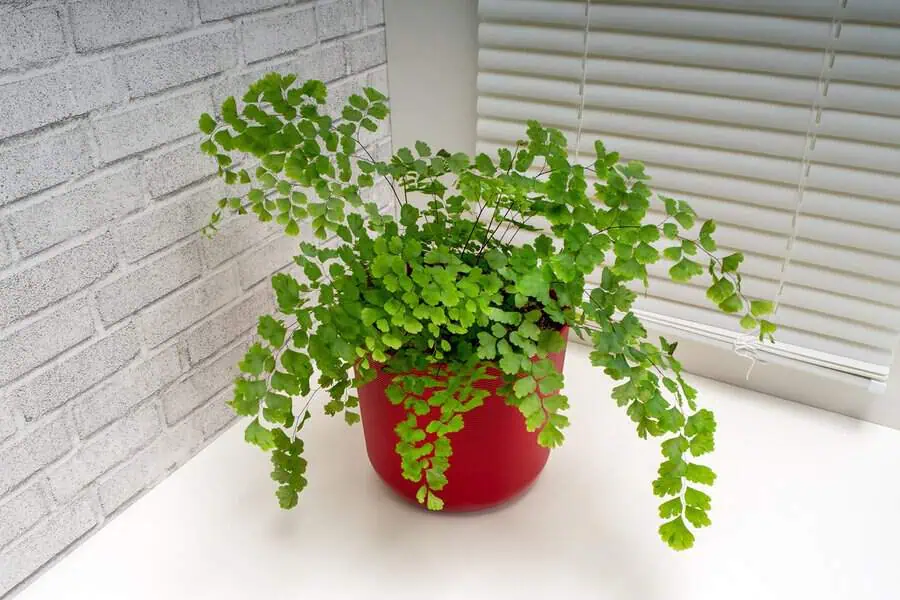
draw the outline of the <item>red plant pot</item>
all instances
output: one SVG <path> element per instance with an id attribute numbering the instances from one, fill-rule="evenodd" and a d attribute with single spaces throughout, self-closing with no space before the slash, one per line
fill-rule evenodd
<path id="1" fill-rule="evenodd" d="M 453 451 L 447 473 L 448 483 L 439 494 L 444 501 L 444 509 L 451 511 L 473 511 L 495 506 L 513 498 L 528 488 L 541 472 L 549 456 L 549 449 L 537 445 L 537 432 L 527 432 L 524 418 L 516 407 L 508 406 L 496 390 L 502 385 L 501 371 L 492 367 L 489 371 L 493 378 L 476 382 L 475 387 L 491 392 L 482 406 L 464 414 L 464 429 L 450 435 Z M 407 416 L 403 406 L 391 404 L 384 392 L 396 375 L 386 373 L 377 365 L 377 378 L 359 388 L 360 411 L 368 456 L 375 471 L 385 483 L 403 498 L 417 504 L 416 493 L 421 484 L 403 479 L 399 458 L 394 449 L 398 440 L 394 427 Z M 562 350 L 549 356 L 558 371 L 562 372 L 566 350 L 565 345 Z M 421 428 L 440 412 L 434 407 L 432 413 L 418 417 Z M 565 327 L 561 332 L 565 340 L 568 331 Z"/>

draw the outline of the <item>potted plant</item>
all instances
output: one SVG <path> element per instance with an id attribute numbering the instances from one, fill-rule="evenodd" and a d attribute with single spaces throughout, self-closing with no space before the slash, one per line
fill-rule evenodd
<path id="1" fill-rule="evenodd" d="M 259 318 L 259 340 L 246 351 L 230 404 L 239 415 L 253 417 L 244 434 L 247 441 L 271 453 L 281 507 L 293 508 L 306 483 L 302 441 L 298 436 L 310 416 L 308 398 L 315 387 L 329 394 L 323 410 L 352 424 L 362 420 L 369 458 L 379 475 L 399 493 L 434 510 L 479 508 L 500 502 L 525 489 L 543 467 L 550 449 L 562 444 L 567 423 L 562 366 L 569 331 L 592 345 L 591 362 L 617 381 L 612 398 L 635 423 L 639 437 L 660 437 L 663 460 L 652 491 L 662 497 L 660 537 L 675 550 L 693 546 L 693 529 L 709 525 L 710 498 L 700 487 L 712 484 L 716 475 L 695 459 L 714 449 L 714 413 L 695 404 L 696 391 L 684 380 L 673 342 L 653 343 L 630 308 L 636 296 L 629 283 L 648 284 L 647 265 L 668 260 L 671 279 L 682 282 L 709 272 L 708 298 L 722 311 L 740 315 L 741 326 L 771 340 L 775 325 L 762 318 L 773 310 L 771 302 L 747 299 L 741 292 L 740 253 L 717 257 L 713 221 L 700 223 L 686 202 L 660 196 L 666 216 L 659 223 L 648 214 L 652 195 L 641 163 L 624 163 L 598 141 L 591 164 L 574 164 L 562 132 L 530 121 L 525 139 L 493 156 L 433 151 L 424 141 L 398 151 L 387 162 L 375 159 L 360 139 L 366 130 L 373 133 L 389 113 L 385 96 L 371 87 L 350 97 L 337 122 L 325 113 L 326 85 L 271 73 L 250 86 L 240 108 L 233 97 L 223 102 L 220 118 L 201 116 L 202 150 L 215 158 L 226 183 L 250 185 L 246 192 L 220 200 L 207 231 L 212 233 L 227 211 L 281 224 L 286 235 L 298 236 L 303 222 L 322 243 L 300 242 L 295 260 L 304 277 L 279 272 L 272 279 L 279 314 Z M 376 185 L 387 185 L 399 207 L 399 218 L 383 214 L 365 192 Z M 257 165 L 239 169 L 237 158 Z M 591 274 L 599 285 L 585 284 Z"/>

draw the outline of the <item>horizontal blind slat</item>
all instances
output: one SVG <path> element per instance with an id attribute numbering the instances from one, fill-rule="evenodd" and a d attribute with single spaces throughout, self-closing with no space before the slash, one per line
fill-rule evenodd
<path id="1" fill-rule="evenodd" d="M 539 0 L 480 0 L 478 10 L 483 21 L 517 21 L 515 22 L 560 25 L 569 25 L 576 28 L 583 28 L 586 20 L 585 1 L 560 1 L 550 2 Z"/>
<path id="2" fill-rule="evenodd" d="M 802 105 L 806 109 L 814 98 L 816 89 L 814 79 L 742 72 L 721 69 L 664 64 L 607 58 L 593 58 L 587 62 L 586 78 L 588 82 L 626 85 L 646 88 L 688 92 L 718 96 L 752 99 Z M 580 80 L 582 73 L 581 57 L 542 53 L 538 51 L 508 50 L 485 48 L 479 54 L 479 66 L 481 70 Z"/>
<path id="3" fill-rule="evenodd" d="M 820 18 L 830 18 L 835 8 L 835 0 L 753 0 L 752 5 L 746 0 L 629 0 L 632 4 L 641 5 L 651 5 L 674 6 L 687 8 L 710 9 L 725 11 L 745 12 L 751 10 L 756 13 L 781 15 L 786 16 Z"/>
<path id="4" fill-rule="evenodd" d="M 798 180 L 799 160 L 768 157 L 666 143 L 653 140 L 645 140 L 608 135 L 597 136 L 588 132 L 582 135 L 582 149 L 584 160 L 592 160 L 592 153 L 586 149 L 592 149 L 595 141 L 603 141 L 609 148 L 618 150 L 624 158 L 717 173 L 721 173 L 790 184 Z M 478 119 L 478 134 L 486 139 L 510 144 L 524 137 L 524 127 L 522 123 L 485 119 Z M 563 130 L 570 140 L 574 140 L 576 132 Z"/>
<path id="5" fill-rule="evenodd" d="M 728 13 L 671 7 L 647 7 L 603 2 L 592 4 L 590 14 L 591 31 L 614 30 L 744 42 L 820 48 L 826 43 L 830 34 L 830 22 L 822 20 L 801 20 L 769 15 Z M 523 23 L 530 23 L 577 26 L 584 23 L 585 11 L 583 2 L 547 2 L 540 0 L 482 0 L 480 8 L 484 20 L 513 21 Z"/>
<path id="6" fill-rule="evenodd" d="M 637 59 L 667 63 L 716 67 L 756 72 L 817 77 L 821 69 L 823 51 L 819 50 L 779 48 L 768 46 L 657 36 L 645 36 L 627 33 L 603 32 L 589 34 L 589 52 L 591 56 L 605 56 Z"/>
<path id="7" fill-rule="evenodd" d="M 482 22 L 478 28 L 478 36 L 480 44 L 484 47 L 491 47 L 551 51 L 581 56 L 583 50 L 584 32 L 571 29 L 550 28 Z"/>
<path id="8" fill-rule="evenodd" d="M 817 78 L 821 70 L 823 50 L 787 48 L 660 36 L 652 36 L 615 32 L 590 33 L 588 52 L 591 57 L 603 57 L 695 66 L 715 67 L 729 70 L 801 76 Z M 485 47 L 559 52 L 580 56 L 583 51 L 583 32 L 572 29 L 543 27 L 514 24 L 482 22 L 479 26 L 479 41 Z"/>
<path id="9" fill-rule="evenodd" d="M 822 135 L 844 138 L 866 142 L 875 142 L 885 144 L 895 144 L 900 143 L 900 117 L 900 110 L 895 117 L 847 111 L 829 108 L 824 108 L 818 128 L 818 132 Z"/>
<path id="10" fill-rule="evenodd" d="M 858 195 L 887 200 L 896 200 L 900 189 L 900 177 L 886 173 L 876 172 L 864 172 L 860 170 L 832 165 L 814 163 L 810 167 L 808 185 L 821 190 L 846 193 L 850 195 Z M 811 158 L 815 161 L 816 157 L 814 153 Z"/>
<path id="11" fill-rule="evenodd" d="M 879 228 L 843 221 L 804 214 L 801 223 L 801 237 L 829 245 L 836 244 L 858 250 L 880 254 L 885 254 L 893 257 L 900 258 L 900 230 L 892 230 Z"/>
<path id="12" fill-rule="evenodd" d="M 835 271 L 819 266 L 799 262 L 792 262 L 788 268 L 786 280 L 799 285 L 864 299 L 871 299 L 875 301 L 893 306 L 900 306 L 900 285 L 879 279 L 870 279 L 859 274 Z"/>
<path id="13" fill-rule="evenodd" d="M 847 82 L 833 81 L 829 83 L 827 95 L 823 98 L 821 104 L 830 109 L 836 109 L 891 116 L 900 117 L 900 103 L 896 102 L 897 94 L 897 89 Z"/>
<path id="14" fill-rule="evenodd" d="M 867 324 L 872 329 L 881 331 L 893 336 L 900 330 L 900 309 L 868 301 L 802 287 L 786 283 L 781 301 L 782 307 L 791 307 L 791 311 L 808 312 L 829 316 L 838 315 L 843 321 L 855 321 Z M 667 276 L 668 262 L 662 262 L 647 266 L 651 281 L 648 295 L 663 298 L 677 299 L 683 302 L 707 308 L 712 306 L 705 294 L 710 282 L 708 275 L 694 279 L 684 284 L 672 282 Z M 776 281 L 762 279 L 744 275 L 741 288 L 749 297 L 774 298 L 778 286 Z M 645 293 L 640 282 L 636 282 L 635 291 L 641 294 Z M 593 284 L 599 284 L 599 275 L 591 277 L 588 281 Z M 823 333 L 828 334 L 833 330 L 825 329 Z"/>
<path id="15" fill-rule="evenodd" d="M 777 316 L 780 326 L 811 332 L 824 337 L 848 340 L 859 344 L 876 347 L 890 347 L 896 335 L 894 331 L 856 321 L 850 321 L 783 304 L 779 308 Z M 678 302 L 704 309 L 714 309 L 714 305 L 707 299 L 703 288 L 674 282 L 670 280 L 654 278 L 650 283 L 648 297 Z M 634 282 L 633 291 L 643 294 L 640 282 Z M 770 289 L 764 287 L 759 291 L 772 293 Z M 736 317 L 726 315 L 726 318 L 734 319 Z M 747 289 L 748 294 L 755 293 Z M 825 350 L 824 346 L 816 349 Z"/>
<path id="16" fill-rule="evenodd" d="M 671 167 L 647 161 L 647 174 L 651 177 L 650 181 L 651 187 L 671 190 L 678 195 L 695 194 L 752 204 L 764 207 L 793 211 L 797 198 L 796 185 L 769 183 L 759 181 L 743 180 L 736 185 L 735 177 Z M 508 145 L 481 140 L 477 143 L 477 151 L 494 155 L 499 148 Z M 830 199 L 823 202 L 843 202 L 846 196 L 830 195 Z"/>
<path id="17" fill-rule="evenodd" d="M 804 194 L 804 214 L 826 217 L 891 229 L 900 230 L 900 202 L 869 199 L 841 194 L 807 189 Z M 852 203 L 854 207 L 852 212 L 846 209 Z"/>
<path id="18" fill-rule="evenodd" d="M 900 59 L 877 56 L 859 55 L 844 53 L 836 53 L 831 73 L 831 79 L 836 80 L 892 86 L 900 86 Z"/>
<path id="19" fill-rule="evenodd" d="M 809 107 L 786 105 L 673 91 L 597 84 L 586 84 L 585 89 L 585 106 L 617 109 L 639 113 L 648 113 L 701 121 L 714 121 L 763 129 L 791 131 L 805 134 L 809 120 Z M 573 92 L 577 95 L 581 92 L 575 82 L 557 81 L 536 77 L 490 73 L 478 73 L 478 89 L 480 93 L 517 97 L 526 100 L 545 100 L 550 102 L 573 103 Z"/>
<path id="20" fill-rule="evenodd" d="M 846 320 L 858 321 L 870 324 L 876 328 L 894 332 L 900 331 L 900 309 L 875 302 L 869 299 L 855 298 L 835 293 L 786 283 L 780 303 L 798 310 L 808 310 L 827 315 L 843 315 Z M 742 266 L 743 275 L 742 288 L 748 296 L 762 298 L 773 298 L 777 290 L 777 281 L 773 279 L 762 279 L 751 274 L 751 256 L 747 256 Z M 696 288 L 695 294 L 702 299 L 697 303 L 701 306 L 709 306 L 709 300 L 705 297 L 706 289 L 710 283 L 708 275 L 691 281 L 687 285 Z M 667 280 L 670 263 L 662 261 L 648 266 L 648 273 L 658 279 Z M 594 284 L 599 283 L 599 276 L 594 276 L 589 281 Z M 664 293 L 654 292 L 650 295 L 665 297 Z M 651 284 L 651 291 L 656 288 Z"/>
<path id="21" fill-rule="evenodd" d="M 814 161 L 838 166 L 857 167 L 861 169 L 881 171 L 893 174 L 900 174 L 900 147 L 867 143 L 818 136 L 811 156 Z"/>
<path id="22" fill-rule="evenodd" d="M 891 351 L 815 334 L 805 331 L 783 327 L 778 332 L 779 340 L 786 343 L 821 351 L 879 365 L 889 365 L 891 360 Z M 713 309 L 707 309 L 649 296 L 637 298 L 635 308 L 665 315 L 677 315 L 683 319 L 731 330 L 733 330 L 733 317 L 718 312 Z"/>
<path id="23" fill-rule="evenodd" d="M 731 126 L 721 124 L 701 123 L 677 119 L 585 108 L 582 114 L 582 130 L 593 133 L 610 133 L 718 148 L 799 159 L 806 143 L 805 135 Z M 549 106 L 517 99 L 482 97 L 478 101 L 478 114 L 490 118 L 524 121 L 528 119 L 537 119 L 550 126 L 576 129 L 578 125 L 578 112 L 559 106 Z"/>
<path id="24" fill-rule="evenodd" d="M 900 284 L 900 259 L 864 252 L 850 248 L 846 248 L 803 239 L 798 239 L 794 245 L 792 257 L 798 260 L 811 264 L 823 266 L 828 268 L 880 278 Z"/>
<path id="25" fill-rule="evenodd" d="M 853 52 L 871 54 L 878 56 L 900 56 L 900 29 L 893 27 L 855 23 L 842 23 L 840 35 L 833 45 L 837 52 Z"/>

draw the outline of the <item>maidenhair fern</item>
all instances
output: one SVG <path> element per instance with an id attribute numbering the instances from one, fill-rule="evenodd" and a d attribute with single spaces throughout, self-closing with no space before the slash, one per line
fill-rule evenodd
<path id="1" fill-rule="evenodd" d="M 220 200 L 208 230 L 213 232 L 226 211 L 277 222 L 288 236 L 297 236 L 304 222 L 324 244 L 298 240 L 296 261 L 304 277 L 281 273 L 272 278 L 279 313 L 259 318 L 258 339 L 243 358 L 231 405 L 238 414 L 252 417 L 245 439 L 271 453 L 279 503 L 293 508 L 306 483 L 301 432 L 311 413 L 294 400 L 309 396 L 314 385 L 329 395 L 323 410 L 352 424 L 360 420 L 354 389 L 373 378 L 375 361 L 400 374 L 386 390 L 390 402 L 404 407 L 409 417 L 397 425 L 397 451 L 404 477 L 420 483 L 418 499 L 430 509 L 439 509 L 453 450 L 453 434 L 465 427 L 466 413 L 482 404 L 487 392 L 474 386 L 495 365 L 504 373 L 503 393 L 523 414 L 523 426 L 538 433 L 538 443 L 550 448 L 563 444 L 568 404 L 563 379 L 547 356 L 565 344 L 560 331 L 565 326 L 592 343 L 591 362 L 618 382 L 612 398 L 635 424 L 639 437 L 660 437 L 663 459 L 652 491 L 662 498 L 660 536 L 675 550 L 693 546 L 693 529 L 709 525 L 710 497 L 700 488 L 714 483 L 715 473 L 696 459 L 713 450 L 716 423 L 711 410 L 696 407 L 696 391 L 684 380 L 674 345 L 661 338 L 655 344 L 631 309 L 635 296 L 633 281 L 648 286 L 648 266 L 666 261 L 671 279 L 681 282 L 709 273 L 708 297 L 721 311 L 740 315 L 740 325 L 770 339 L 776 327 L 763 317 L 773 309 L 770 302 L 746 299 L 741 290 L 740 253 L 717 257 L 714 221 L 699 222 L 685 201 L 660 196 L 661 221 L 648 212 L 653 198 L 642 163 L 624 162 L 598 142 L 590 164 L 574 163 L 562 132 L 530 121 L 525 139 L 493 156 L 433 151 L 424 141 L 398 151 L 387 161 L 376 160 L 362 141 L 364 130 L 375 132 L 388 113 L 385 95 L 371 88 L 350 97 L 338 121 L 325 114 L 326 85 L 272 73 L 250 86 L 240 105 L 231 97 L 221 106 L 221 117 L 201 116 L 202 150 L 216 158 L 224 181 L 249 185 L 247 192 Z M 375 185 L 387 186 L 399 207 L 399 218 L 383 214 L 369 195 Z M 417 418 L 436 408 L 440 413 L 422 429 Z"/>

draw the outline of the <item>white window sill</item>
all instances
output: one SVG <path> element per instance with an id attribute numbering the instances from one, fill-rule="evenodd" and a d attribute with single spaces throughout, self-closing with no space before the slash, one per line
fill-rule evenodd
<path id="1" fill-rule="evenodd" d="M 612 382 L 589 364 L 586 347 L 571 345 L 566 367 L 572 422 L 566 445 L 554 453 L 538 483 L 520 500 L 498 510 L 468 516 L 429 514 L 396 499 L 377 479 L 367 462 L 360 429 L 315 414 L 306 431 L 310 485 L 296 510 L 285 512 L 276 507 L 267 456 L 243 443 L 241 428 L 236 426 L 27 588 L 20 600 L 315 598 L 544 598 L 639 599 L 870 599 L 896 597 L 896 567 L 900 561 L 900 432 L 696 377 L 702 402 L 718 411 L 718 449 L 709 462 L 720 473 L 713 495 L 712 527 L 699 532 L 696 548 L 679 554 L 666 549 L 656 535 L 658 502 L 649 489 L 659 458 L 658 443 L 637 440 L 630 421 L 609 397 Z"/>

